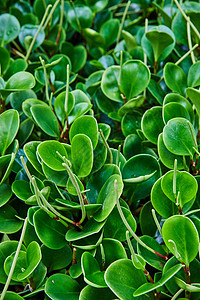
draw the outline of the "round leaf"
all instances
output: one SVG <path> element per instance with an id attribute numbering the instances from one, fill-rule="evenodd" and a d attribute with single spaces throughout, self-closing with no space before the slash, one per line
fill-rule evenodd
<path id="1" fill-rule="evenodd" d="M 66 170 L 62 165 L 63 161 L 57 153 L 58 151 L 61 156 L 65 156 L 67 158 L 68 156 L 64 146 L 59 142 L 58 141 L 50 140 L 49 141 L 45 141 L 39 144 L 37 151 L 40 157 L 47 166 L 56 171 L 62 171 Z"/>
<path id="2" fill-rule="evenodd" d="M 170 120 L 164 128 L 163 133 L 163 140 L 165 145 L 169 151 L 176 155 L 188 155 L 192 157 L 195 151 L 194 148 L 197 148 L 197 146 L 195 138 L 196 135 L 193 127 L 191 123 L 187 120 L 183 118 L 175 118 Z"/>
<path id="3" fill-rule="evenodd" d="M 5 88 L 5 90 L 12 91 L 21 91 L 30 89 L 34 87 L 35 85 L 35 80 L 34 76 L 30 73 L 29 72 L 21 71 L 22 72 L 18 72 L 11 76 L 7 82 Z"/>
<path id="4" fill-rule="evenodd" d="M 162 116 L 162 108 L 158 106 L 155 106 L 145 112 L 142 118 L 141 124 L 142 130 L 147 139 L 151 142 L 155 144 L 157 144 L 159 135 L 162 131 L 164 126 L 164 124 Z"/>
<path id="5" fill-rule="evenodd" d="M 150 80 L 150 72 L 147 66 L 142 62 L 138 60 L 129 60 L 123 64 L 121 70 L 121 74 L 119 84 L 121 92 L 125 95 L 126 99 L 129 100 L 140 94 L 147 87 Z"/>
<path id="6" fill-rule="evenodd" d="M 0 17 L 0 42 L 2 46 L 10 42 L 15 39 L 18 35 L 20 30 L 20 25 L 16 17 L 10 14 L 2 14 Z"/>
<path id="7" fill-rule="evenodd" d="M 78 300 L 81 289 L 78 283 L 73 279 L 69 276 L 64 274 L 58 274 L 60 273 L 52 275 L 48 278 L 45 284 L 45 292 L 51 299 L 58 300 L 64 300 L 68 299 L 73 300 Z"/>
<path id="8" fill-rule="evenodd" d="M 98 139 L 98 131 L 97 122 L 95 118 L 91 116 L 84 116 L 77 118 L 73 123 L 69 132 L 69 138 L 71 143 L 72 141 L 74 136 L 75 136 L 78 134 L 84 134 L 90 138 L 92 143 L 93 149 L 95 149 L 97 145 Z"/>
<path id="9" fill-rule="evenodd" d="M 46 246 L 51 249 L 60 249 L 64 247 L 66 243 L 65 236 L 67 229 L 64 225 L 53 219 L 48 216 L 48 214 L 41 209 L 40 209 L 35 212 L 34 217 L 34 226 L 37 234 L 39 238 L 43 243 Z"/>
<path id="10" fill-rule="evenodd" d="M 111 66 L 104 72 L 101 83 L 101 88 L 104 94 L 110 99 L 117 102 L 123 102 L 122 99 L 118 83 L 120 71 L 120 67 L 118 66 Z"/>
<path id="11" fill-rule="evenodd" d="M 185 74 L 181 67 L 169 62 L 165 65 L 164 70 L 164 79 L 167 85 L 171 90 L 180 94 L 184 96 L 186 91 L 187 83 L 186 75 Z"/>
<path id="12" fill-rule="evenodd" d="M 188 266 L 193 261 L 196 256 L 198 252 L 199 246 L 199 238 L 197 230 L 192 221 L 188 218 L 184 216 L 179 215 L 173 216 L 166 220 L 162 228 L 162 234 L 164 241 L 166 245 L 169 249 L 176 257 L 179 260 Z"/>

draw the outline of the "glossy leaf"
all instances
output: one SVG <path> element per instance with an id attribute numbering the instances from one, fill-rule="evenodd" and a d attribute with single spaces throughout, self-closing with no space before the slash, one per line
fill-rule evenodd
<path id="1" fill-rule="evenodd" d="M 144 134 L 151 143 L 157 144 L 159 135 L 162 131 L 164 126 L 164 124 L 162 116 L 162 108 L 158 106 L 155 106 L 145 112 L 142 118 L 141 124 L 142 130 Z"/>
<path id="2" fill-rule="evenodd" d="M 75 172 L 78 177 L 85 177 L 89 175 L 92 169 L 93 163 L 93 150 L 92 143 L 90 138 L 84 134 L 78 134 L 74 136 L 74 137 L 71 144 L 72 148 L 71 149 L 72 162 Z"/>
<path id="3" fill-rule="evenodd" d="M 178 66 L 172 63 L 167 63 L 164 68 L 164 78 L 167 85 L 171 90 L 180 94 L 184 96 L 186 91 L 187 81 L 186 76 L 183 70 Z"/>
<path id="4" fill-rule="evenodd" d="M 22 226 L 23 222 L 16 217 L 17 213 L 15 209 L 11 206 L 7 204 L 0 208 L 0 231 L 3 233 L 9 234 L 14 233 L 20 230 Z"/>
<path id="5" fill-rule="evenodd" d="M 34 226 L 37 234 L 39 238 L 43 243 L 46 246 L 51 249 L 60 249 L 65 246 L 66 242 L 65 239 L 65 235 L 67 230 L 65 226 L 57 221 L 53 219 L 50 218 L 47 213 L 40 209 L 35 212 L 34 217 Z"/>
<path id="6" fill-rule="evenodd" d="M 19 35 L 19 40 L 22 46 L 26 49 L 29 47 L 38 29 L 39 25 L 26 24 L 22 26 Z M 43 29 L 42 28 L 39 32 L 39 33 L 34 44 L 33 49 L 34 50 L 42 44 L 45 38 L 45 33 Z"/>
<path id="7" fill-rule="evenodd" d="M 95 118 L 91 116 L 84 116 L 77 118 L 73 123 L 69 132 L 69 138 L 71 143 L 72 141 L 74 136 L 75 136 L 78 134 L 84 134 L 90 138 L 92 143 L 93 149 L 95 149 L 97 145 L 98 139 L 98 133 L 97 122 Z"/>
<path id="8" fill-rule="evenodd" d="M 58 151 L 61 156 L 65 156 L 67 158 L 68 156 L 64 146 L 59 142 L 57 141 L 52 140 L 50 141 L 45 141 L 39 144 L 37 148 L 37 151 L 40 157 L 46 165 L 54 170 L 59 171 L 64 171 L 65 169 L 62 165 L 63 161 L 57 153 Z"/>
<path id="9" fill-rule="evenodd" d="M 18 36 L 20 29 L 20 25 L 16 17 L 10 14 L 9 14 L 5 13 L 7 14 L 2 14 L 0 17 L 0 41 L 2 46 L 6 44 L 7 44 L 13 40 Z"/>
<path id="10" fill-rule="evenodd" d="M 19 115 L 17 111 L 11 109 L 6 111 L 0 115 L 0 129 L 1 127 L 0 134 L 0 154 L 3 155 L 4 155 L 6 150 L 10 145 L 14 139 L 16 135 L 19 128 Z"/>
<path id="11" fill-rule="evenodd" d="M 122 65 L 121 73 L 119 82 L 119 86 L 121 91 L 125 96 L 127 100 L 129 100 L 140 94 L 147 86 L 150 80 L 150 72 L 147 66 L 140 61 L 138 60 L 129 60 Z"/>
<path id="12" fill-rule="evenodd" d="M 120 68 L 119 66 L 111 66 L 104 72 L 101 83 L 101 88 L 103 92 L 106 96 L 114 101 L 118 102 L 122 102 L 122 98 L 120 93 L 118 81 L 119 80 Z"/>
<path id="13" fill-rule="evenodd" d="M 5 88 L 6 91 L 21 91 L 30 89 L 34 87 L 35 85 L 35 80 L 34 76 L 30 73 L 29 72 L 21 71 L 22 72 L 18 72 L 11 76 L 7 82 Z"/>
<path id="14" fill-rule="evenodd" d="M 169 249 L 176 257 L 179 260 L 188 266 L 190 262 L 192 262 L 196 256 L 198 252 L 199 242 L 199 238 L 197 230 L 192 221 L 188 218 L 184 216 L 179 215 L 173 216 L 167 219 L 164 224 L 162 228 L 162 234 L 164 241 L 166 245 Z"/>
<path id="15" fill-rule="evenodd" d="M 87 252 L 84 252 L 81 259 L 82 271 L 83 269 L 84 278 L 85 282 L 94 287 L 103 288 L 107 287 L 107 284 L 105 283 L 104 276 L 104 272 L 100 271 L 100 267 L 98 263 L 91 253 Z"/>
<path id="16" fill-rule="evenodd" d="M 79 294 L 81 289 L 78 283 L 73 279 L 69 276 L 64 274 L 59 274 L 59 273 L 53 275 L 49 277 L 45 284 L 45 292 L 51 299 L 58 300 L 64 300 L 68 298 L 68 299 L 77 300 L 79 299 Z"/>
<path id="17" fill-rule="evenodd" d="M 180 204 L 181 207 L 186 203 L 193 199 L 196 195 L 198 187 L 197 181 L 196 180 L 190 173 L 183 171 L 182 172 L 178 171 L 177 170 L 176 177 L 176 190 L 175 192 L 173 188 L 173 183 L 174 171 L 168 171 L 162 178 L 161 185 L 162 189 L 165 194 L 171 201 L 176 202 L 176 198 Z M 177 199 L 177 196 L 179 192 L 179 198 Z M 174 191 L 176 194 L 175 196 Z"/>
<path id="18" fill-rule="evenodd" d="M 142 284 L 146 282 L 146 279 L 144 274 L 142 270 L 139 270 L 134 267 L 131 260 L 125 259 L 120 259 L 111 264 L 106 271 L 105 276 L 105 280 L 107 284 L 110 288 L 119 298 L 128 300 L 132 300 L 134 291 Z M 139 298 L 141 299 L 143 300 L 143 298 Z"/>
<path id="19" fill-rule="evenodd" d="M 183 118 L 175 118 L 170 120 L 164 128 L 163 133 L 163 140 L 165 145 L 169 151 L 176 155 L 187 155 L 191 157 L 192 157 L 195 151 L 196 150 L 193 149 L 197 147 L 195 137 L 196 135 L 193 127 L 191 123 L 187 120 Z"/>
<path id="20" fill-rule="evenodd" d="M 101 189 L 99 194 L 98 197 L 97 202 L 98 204 L 102 204 L 102 209 L 98 212 L 95 214 L 94 218 L 97 222 L 101 222 L 105 220 L 111 212 L 113 209 L 116 203 L 115 187 L 114 182 L 115 184 L 115 180 L 117 180 L 118 186 L 118 198 L 119 198 L 122 192 L 123 188 L 123 184 L 121 176 L 117 175 L 112 175 L 105 183 Z"/>
<path id="21" fill-rule="evenodd" d="M 35 105 L 30 109 L 36 123 L 44 132 L 50 136 L 55 137 L 59 137 L 60 134 L 58 121 L 57 121 L 56 117 L 53 112 L 49 107 L 41 105 Z"/>

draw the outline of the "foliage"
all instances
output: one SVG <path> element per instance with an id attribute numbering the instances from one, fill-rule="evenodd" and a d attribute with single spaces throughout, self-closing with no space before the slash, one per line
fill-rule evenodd
<path id="1" fill-rule="evenodd" d="M 124 300 L 141 299 L 200 299 L 200 265 L 199 258 L 200 210 L 199 118 L 200 112 L 200 28 L 199 23 L 200 1 L 159 0 L 155 1 L 83 0 L 70 1 L 58 0 L 3 0 L 0 4 L 0 237 L 0 281 L 1 299 L 38 299 L 69 300 L 120 299 Z"/>

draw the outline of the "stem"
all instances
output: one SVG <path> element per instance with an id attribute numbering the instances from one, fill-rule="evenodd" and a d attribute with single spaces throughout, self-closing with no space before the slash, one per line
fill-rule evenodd
<path id="1" fill-rule="evenodd" d="M 116 161 L 116 165 L 119 166 L 119 160 L 121 148 L 121 145 L 119 145 L 117 153 Z"/>
<path id="2" fill-rule="evenodd" d="M 48 5 L 45 12 L 41 22 L 35 35 L 29 47 L 26 55 L 25 60 L 27 62 L 30 55 L 33 47 L 37 38 L 38 35 L 40 31 L 41 30 L 44 23 L 47 15 L 49 11 L 49 9 L 53 6 L 51 5 L 52 4 Z"/>
<path id="3" fill-rule="evenodd" d="M 122 30 L 126 16 L 127 13 L 130 5 L 131 4 L 131 0 L 130 2 L 129 0 L 124 11 L 122 19 L 118 33 L 116 45 L 119 43 L 120 38 Z"/>
<path id="4" fill-rule="evenodd" d="M 183 268 L 186 275 L 186 283 L 189 284 L 191 283 L 190 276 L 190 271 L 189 266 L 186 266 Z M 191 292 L 185 290 L 185 297 L 186 299 L 190 299 Z"/>
<path id="5" fill-rule="evenodd" d="M 100 134 L 105 145 L 109 153 L 110 157 L 110 164 L 114 163 L 113 162 L 113 157 L 112 152 L 106 140 L 102 131 L 102 129 L 100 129 Z"/>
<path id="6" fill-rule="evenodd" d="M 21 161 L 27 175 L 31 183 L 32 183 L 32 177 L 27 167 L 23 156 L 20 156 Z"/>
<path id="7" fill-rule="evenodd" d="M 50 98 L 49 100 L 48 85 L 48 79 L 46 69 L 44 60 L 40 57 L 39 58 L 43 68 L 45 81 L 45 90 L 46 98 L 48 101 L 49 103 Z"/>
<path id="8" fill-rule="evenodd" d="M 69 1 L 74 11 L 75 16 L 78 27 L 80 32 L 81 32 L 82 28 L 81 29 L 81 25 L 77 14 L 73 1 L 71 0 Z"/>
<path id="9" fill-rule="evenodd" d="M 158 220 L 154 209 L 152 209 L 152 215 L 155 223 L 158 229 L 161 236 L 162 236 L 162 230 Z"/>
<path id="10" fill-rule="evenodd" d="M 181 6 L 178 2 L 177 0 L 174 0 L 175 3 L 183 16 L 187 22 L 189 22 L 191 27 L 194 31 L 198 38 L 199 40 L 200 38 L 200 34 L 196 27 L 195 26 L 191 21 L 190 19 L 185 13 L 181 7 Z"/>
<path id="11" fill-rule="evenodd" d="M 63 23 L 64 11 L 64 0 L 61 0 L 61 4 L 60 15 L 60 20 L 58 30 L 56 41 L 56 45 L 58 45 L 60 39 L 62 28 Z"/>
<path id="12" fill-rule="evenodd" d="M 65 103 L 65 109 L 66 119 L 68 119 L 68 101 L 69 87 L 69 64 L 67 64 L 67 73 L 66 88 Z"/>
<path id="13" fill-rule="evenodd" d="M 145 21 L 145 35 L 148 31 L 148 18 L 146 18 Z M 144 51 L 144 63 L 147 67 L 147 55 Z M 146 87 L 143 93 L 143 95 L 146 99 Z"/>
<path id="14" fill-rule="evenodd" d="M 192 48 L 192 44 L 191 33 L 190 26 L 190 22 L 187 22 L 187 32 L 188 44 L 190 51 Z M 192 49 L 191 54 L 191 58 L 193 65 L 195 62 L 195 57 Z M 187 18 L 190 20 L 190 17 Z"/>
<path id="15" fill-rule="evenodd" d="M 176 192 L 177 194 L 176 188 L 176 184 L 177 170 L 177 159 L 175 159 L 174 162 L 174 167 L 173 182 L 173 192 L 175 199 L 176 197 Z"/>
<path id="16" fill-rule="evenodd" d="M 182 289 L 178 290 L 178 292 L 170 299 L 173 300 L 177 299 L 177 298 L 184 290 L 185 289 Z"/>
<path id="17" fill-rule="evenodd" d="M 153 249 L 151 248 L 143 242 L 142 241 L 135 233 L 130 226 L 127 221 L 123 213 L 119 202 L 118 193 L 118 184 L 116 179 L 114 183 L 115 189 L 115 195 L 117 207 L 118 211 L 123 222 L 126 227 L 130 233 L 135 239 L 139 244 L 151 252 L 167 260 L 168 258 L 157 252 Z"/>
<path id="18" fill-rule="evenodd" d="M 191 52 L 197 48 L 198 46 L 198 44 L 195 44 L 192 48 L 181 57 L 175 64 L 175 65 L 179 65 L 187 56 L 191 54 Z"/>
<path id="19" fill-rule="evenodd" d="M 26 230 L 27 225 L 28 221 L 28 217 L 26 217 L 24 221 L 24 225 L 23 226 L 22 231 L 19 242 L 17 248 L 12 264 L 7 280 L 3 290 L 1 296 L 0 300 L 3 300 L 5 296 L 11 280 L 15 267 L 17 260 L 22 244 Z"/>
<path id="20" fill-rule="evenodd" d="M 198 44 L 196 44 L 191 48 L 193 49 L 191 49 L 182 56 L 175 64 L 175 65 L 179 65 L 187 56 L 191 54 L 191 52 L 197 48 L 198 46 Z M 162 76 L 158 82 L 159 84 L 164 78 L 164 76 Z"/>
<path id="21" fill-rule="evenodd" d="M 43 28 L 45 30 L 54 12 L 56 8 L 60 1 L 61 0 L 57 0 L 54 4 L 51 10 L 49 15 L 48 16 L 44 25 Z"/>
<path id="22" fill-rule="evenodd" d="M 84 200 L 80 190 L 79 186 L 75 177 L 73 173 L 67 163 L 63 163 L 62 165 L 64 166 L 68 173 L 69 177 L 77 192 L 81 207 L 82 214 L 82 218 L 81 219 L 78 223 L 79 226 L 82 222 L 83 222 L 86 217 L 86 210 L 84 204 Z"/>

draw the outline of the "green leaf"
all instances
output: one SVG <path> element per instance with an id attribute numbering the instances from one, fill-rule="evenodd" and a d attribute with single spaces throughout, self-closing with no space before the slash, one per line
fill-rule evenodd
<path id="1" fill-rule="evenodd" d="M 0 17 L 0 40 L 1 46 L 7 44 L 13 40 L 18 36 L 20 29 L 20 25 L 16 17 L 10 14 L 5 13 L 7 14 L 2 14 Z"/>
<path id="2" fill-rule="evenodd" d="M 11 234 L 16 232 L 20 230 L 22 226 L 23 222 L 16 217 L 17 213 L 15 209 L 11 206 L 7 204 L 0 208 L 0 232 L 8 234 Z"/>
<path id="3" fill-rule="evenodd" d="M 138 243 L 138 252 L 148 264 L 159 270 L 163 270 L 162 269 L 165 264 L 166 260 L 162 257 L 159 256 L 155 253 L 150 252 L 150 251 Z M 158 253 L 159 253 L 164 256 L 166 256 L 166 252 L 165 251 L 162 247 L 155 239 L 150 236 L 147 236 L 145 235 L 139 238 L 142 240 L 143 244 L 144 243 Z"/>
<path id="4" fill-rule="evenodd" d="M 176 215 L 171 217 L 166 220 L 162 228 L 162 234 L 164 241 L 166 245 L 176 258 L 188 266 L 193 261 L 196 256 L 198 252 L 199 244 L 199 238 L 197 230 L 195 226 L 192 221 L 188 218 L 180 215 Z"/>
<path id="5" fill-rule="evenodd" d="M 38 30 L 39 26 L 39 25 L 26 24 L 22 26 L 18 37 L 20 42 L 23 47 L 27 50 L 31 43 Z M 36 40 L 32 49 L 34 50 L 40 46 L 43 42 L 45 38 L 45 33 L 43 29 L 44 28 L 41 28 L 38 35 L 37 36 Z"/>
<path id="6" fill-rule="evenodd" d="M 7 49 L 3 47 L 0 47 L 0 60 L 1 72 L 2 74 L 5 73 L 5 72 L 8 68 L 10 60 L 10 55 Z M 4 78 L 5 80 L 5 77 Z"/>
<path id="7" fill-rule="evenodd" d="M 127 112 L 122 118 L 121 125 L 122 132 L 126 138 L 129 134 L 135 134 L 137 133 L 137 129 L 141 129 L 141 117 L 142 117 L 141 113 L 135 110 Z"/>
<path id="8" fill-rule="evenodd" d="M 151 142 L 155 144 L 157 144 L 159 135 L 162 131 L 164 126 L 164 124 L 162 116 L 162 108 L 159 106 L 155 106 L 145 112 L 142 118 L 141 123 L 142 130 L 147 139 Z"/>
<path id="9" fill-rule="evenodd" d="M 151 43 L 153 49 L 155 61 L 157 62 L 159 57 L 167 51 L 167 56 L 165 54 L 165 59 L 172 51 L 175 45 L 175 37 L 173 33 L 168 27 L 163 25 L 159 25 L 149 30 L 146 34 L 146 36 Z M 171 44 L 173 44 L 172 46 L 171 48 Z"/>
<path id="10" fill-rule="evenodd" d="M 101 230 L 105 223 L 105 221 L 101 223 L 97 222 L 96 222 L 93 218 L 88 221 L 87 222 L 84 226 L 82 230 L 83 231 L 77 231 L 73 229 L 68 230 L 66 234 L 66 240 L 70 242 L 73 241 L 79 240 L 99 232 Z"/>
<path id="11" fill-rule="evenodd" d="M 22 72 L 18 72 L 11 76 L 7 82 L 4 90 L 9 91 L 21 91 L 31 89 L 35 86 L 35 80 L 34 76 L 30 73 L 29 72 L 21 71 Z"/>
<path id="12" fill-rule="evenodd" d="M 42 254 L 42 261 L 50 270 L 50 271 L 62 269 L 69 265 L 71 263 L 72 259 L 72 251 L 69 245 L 65 245 L 63 248 L 55 250 L 53 250 L 49 248 L 44 245 L 43 244 L 41 248 Z"/>
<path id="13" fill-rule="evenodd" d="M 176 155 L 187 155 L 191 157 L 192 157 L 195 151 L 194 148 L 196 149 L 197 148 L 195 131 L 191 123 L 187 120 L 183 118 L 175 118 L 170 120 L 164 128 L 163 133 L 163 140 L 165 145 L 169 151 Z"/>
<path id="14" fill-rule="evenodd" d="M 73 139 L 77 134 L 84 134 L 90 138 L 92 143 L 93 149 L 95 149 L 97 145 L 98 139 L 98 131 L 97 122 L 95 118 L 91 116 L 81 116 L 74 121 L 71 127 L 69 133 L 69 138 L 71 143 Z"/>
<path id="15" fill-rule="evenodd" d="M 20 252 L 25 254 L 21 258 L 19 257 L 17 262 L 18 266 L 21 265 L 21 268 L 17 269 L 17 267 L 14 272 L 13 277 L 16 281 L 22 281 L 29 277 L 31 273 L 35 270 L 41 260 L 42 257 L 40 247 L 38 243 L 34 241 L 29 244 L 29 245 L 26 251 L 27 252 L 22 251 Z M 10 269 L 12 265 L 15 253 L 14 253 L 8 257 L 5 262 L 5 267 L 4 267 L 7 274 L 9 274 Z"/>
<path id="16" fill-rule="evenodd" d="M 119 88 L 118 79 L 119 81 L 120 67 L 118 66 L 112 66 L 108 68 L 104 71 L 101 83 L 101 88 L 104 94 L 110 99 L 117 102 L 123 102 Z"/>
<path id="17" fill-rule="evenodd" d="M 133 294 L 135 290 L 136 289 L 144 283 L 146 282 L 146 278 L 143 271 L 141 270 L 136 269 L 133 265 L 131 260 L 125 259 L 120 259 L 111 264 L 107 269 L 105 273 L 105 280 L 110 289 L 121 299 L 132 300 L 133 298 Z M 144 300 L 144 298 L 140 297 L 141 300 Z"/>
<path id="18" fill-rule="evenodd" d="M 178 171 L 176 173 L 176 194 L 174 194 L 173 186 L 173 182 L 174 172 L 173 170 L 168 172 L 162 177 L 161 185 L 162 189 L 165 194 L 171 201 L 176 202 L 176 199 L 179 192 L 179 196 L 178 201 L 181 207 L 186 203 L 193 199 L 196 195 L 198 187 L 197 181 L 196 180 L 190 173 L 183 171 L 182 172 Z"/>
<path id="19" fill-rule="evenodd" d="M 150 72 L 147 66 L 142 62 L 138 60 L 129 60 L 123 64 L 121 70 L 121 74 L 119 82 L 119 86 L 121 91 L 125 96 L 127 100 L 129 100 L 140 94 L 147 87 L 150 80 Z"/>
<path id="20" fill-rule="evenodd" d="M 37 105 L 32 106 L 30 110 L 36 123 L 44 132 L 50 136 L 55 137 L 59 137 L 60 133 L 59 129 L 59 125 L 56 117 L 50 107 L 36 104 Z"/>
<path id="21" fill-rule="evenodd" d="M 65 236 L 67 229 L 64 225 L 53 219 L 48 216 L 48 214 L 41 209 L 38 209 L 34 214 L 34 225 L 37 235 L 44 245 L 51 249 L 60 249 L 64 247 L 66 243 Z"/>
<path id="22" fill-rule="evenodd" d="M 104 47 L 105 41 L 102 35 L 100 34 L 96 31 L 90 28 L 86 28 L 82 30 L 83 37 L 84 37 L 87 42 L 88 45 L 90 49 L 100 47 Z"/>
<path id="23" fill-rule="evenodd" d="M 105 44 L 106 48 L 107 48 L 114 43 L 117 38 L 118 33 L 120 25 L 120 23 L 118 19 L 111 19 L 103 23 L 103 24 L 100 29 L 100 34 L 104 37 L 105 41 Z"/>
<path id="24" fill-rule="evenodd" d="M 133 293 L 134 297 L 140 296 L 150 292 L 162 286 L 176 274 L 183 266 L 182 264 L 177 264 L 179 265 L 174 266 L 170 269 L 163 275 L 159 281 L 154 284 L 150 283 L 146 283 L 144 284 L 140 287 Z"/>
<path id="25" fill-rule="evenodd" d="M 187 79 L 187 83 L 188 87 L 196 87 L 200 85 L 200 78 L 199 74 L 200 70 L 200 63 L 198 60 L 196 63 L 192 64 L 189 70 Z"/>
<path id="26" fill-rule="evenodd" d="M 75 100 L 73 95 L 70 91 L 68 94 L 68 98 L 67 115 L 65 111 L 65 102 L 66 92 L 61 92 L 56 98 L 54 104 L 54 106 L 55 112 L 59 120 L 61 121 L 62 125 L 64 125 L 64 123 L 66 120 L 66 114 L 67 116 L 69 116 L 74 107 L 75 103 Z"/>
<path id="27" fill-rule="evenodd" d="M 7 291 L 5 295 L 4 300 L 22 300 L 25 298 L 22 298 L 19 294 L 9 291 Z"/>
<path id="28" fill-rule="evenodd" d="M 40 142 L 38 141 L 32 141 L 27 143 L 26 143 L 23 148 L 25 154 L 29 161 L 32 165 L 38 172 L 42 174 L 43 173 L 42 170 L 41 164 L 39 162 L 37 158 L 37 153 L 36 153 L 38 145 L 39 147 Z"/>
<path id="29" fill-rule="evenodd" d="M 160 177 L 154 184 L 151 191 L 151 202 L 154 208 L 162 217 L 167 218 L 174 214 L 178 214 L 178 209 L 174 202 L 173 202 L 166 196 L 161 187 L 161 185 L 162 177 Z"/>
<path id="30" fill-rule="evenodd" d="M 179 103 L 170 102 L 172 103 L 167 103 L 167 104 L 163 106 L 163 119 L 165 123 L 165 124 L 171 119 L 178 117 L 184 118 L 190 121 L 191 121 L 190 115 L 189 113 L 184 106 Z"/>
<path id="31" fill-rule="evenodd" d="M 12 191 L 10 187 L 11 186 L 5 183 L 2 183 L 0 186 L 0 207 L 1 207 L 7 203 L 11 197 L 12 195 Z"/>
<path id="32" fill-rule="evenodd" d="M 111 213 L 108 217 L 105 225 L 104 226 L 104 234 L 105 238 L 111 238 L 116 239 L 120 241 L 125 241 L 126 239 L 126 231 L 127 229 L 124 224 L 119 214 L 117 207 L 115 206 Z M 124 207 L 122 207 L 122 210 L 125 217 L 129 225 L 135 233 L 137 226 L 136 222 L 130 210 Z"/>
<path id="33" fill-rule="evenodd" d="M 74 9 L 70 7 L 70 8 L 68 11 L 68 20 L 70 24 L 76 31 L 81 31 L 79 30 L 85 28 L 89 28 L 92 26 L 93 16 L 91 9 L 87 6 L 81 5 L 75 7 L 75 11 Z M 79 24 L 77 22 L 76 17 L 79 19 Z M 79 29 L 79 25 L 80 24 L 81 29 L 80 27 Z"/>
<path id="34" fill-rule="evenodd" d="M 9 109 L 1 114 L 0 117 L 0 129 L 1 127 L 0 134 L 0 154 L 3 155 L 4 155 L 6 150 L 10 145 L 13 141 L 16 135 L 19 128 L 20 119 L 19 121 L 19 115 L 17 111 L 12 109 Z"/>
<path id="35" fill-rule="evenodd" d="M 174 161 L 176 158 L 177 162 L 177 169 L 179 169 L 180 170 L 185 168 L 184 165 L 183 156 L 179 156 L 172 153 L 167 149 L 164 143 L 163 138 L 163 133 L 161 133 L 158 138 L 158 151 L 159 157 L 161 161 L 167 168 L 172 169 L 174 168 Z"/>
<path id="36" fill-rule="evenodd" d="M 65 299 L 74 300 L 78 300 L 81 289 L 78 283 L 73 279 L 69 276 L 64 274 L 59 274 L 60 273 L 52 275 L 48 278 L 45 284 L 45 292 L 51 299 L 58 300 L 67 300 Z"/>
<path id="37" fill-rule="evenodd" d="M 64 146 L 60 142 L 52 140 L 48 140 L 50 141 L 45 141 L 39 144 L 37 148 L 37 151 L 40 157 L 45 164 L 52 169 L 56 171 L 62 171 L 66 170 L 62 165 L 63 161 L 57 153 L 58 151 L 61 156 L 66 156 L 64 157 L 68 158 L 67 152 Z"/>
<path id="38" fill-rule="evenodd" d="M 114 299 L 115 296 L 114 295 L 109 288 L 95 288 L 89 285 L 86 285 L 82 290 L 79 297 L 79 300 L 85 300 L 102 299 L 107 300 Z"/>
<path id="39" fill-rule="evenodd" d="M 108 0 L 84 0 L 84 1 L 86 4 L 87 5 L 91 7 L 91 8 L 94 12 L 98 12 L 102 10 L 107 6 L 108 2 Z"/>
<path id="40" fill-rule="evenodd" d="M 138 154 L 129 159 L 125 164 L 122 171 L 123 180 L 126 179 L 136 178 L 142 176 L 148 175 L 153 173 L 154 172 L 155 172 L 153 176 L 152 176 L 147 180 L 141 183 L 126 183 L 125 185 L 126 189 L 125 190 L 128 196 L 128 197 L 132 197 L 134 194 L 134 199 L 142 199 L 146 197 L 150 194 L 151 189 L 156 180 L 160 177 L 160 167 L 156 158 L 148 154 Z"/>
<path id="41" fill-rule="evenodd" d="M 18 242 L 19 241 L 15 241 L 7 240 L 8 241 L 1 242 L 0 245 L 0 254 L 1 252 L 0 259 L 0 283 L 5 284 L 7 279 L 7 276 L 4 270 L 4 262 L 8 256 L 9 256 L 14 252 L 17 250 Z M 26 249 L 24 245 L 22 244 L 21 250 L 25 251 Z M 12 281 L 11 281 L 10 285 L 16 284 L 16 282 Z"/>
<path id="42" fill-rule="evenodd" d="M 197 90 L 193 88 L 187 88 L 186 91 L 187 94 L 190 99 L 195 106 L 195 107 L 197 110 L 198 114 L 200 114 L 200 92 Z"/>
<path id="43" fill-rule="evenodd" d="M 75 100 L 75 105 L 73 108 L 73 109 L 68 117 L 68 121 L 69 125 L 76 119 L 80 116 L 84 114 L 89 111 L 89 110 L 92 106 L 90 100 L 86 94 L 83 91 L 79 90 L 75 90 L 71 92 Z"/>
<path id="44" fill-rule="evenodd" d="M 187 85 L 187 81 L 186 76 L 183 70 L 179 66 L 174 64 L 170 62 L 169 62 L 165 65 L 164 70 L 164 79 L 168 87 L 173 91 L 185 96 L 186 89 Z"/>
<path id="45" fill-rule="evenodd" d="M 72 164 L 75 172 L 78 177 L 85 177 L 89 175 L 92 169 L 93 163 L 93 150 L 92 143 L 90 138 L 84 134 L 78 134 L 73 137 L 71 145 L 71 150 Z"/>
<path id="46" fill-rule="evenodd" d="M 97 202 L 98 204 L 102 204 L 102 209 L 95 214 L 94 218 L 97 222 L 101 222 L 105 220 L 111 212 L 113 209 L 116 203 L 115 186 L 114 187 L 115 180 L 117 180 L 118 186 L 118 198 L 119 198 L 122 192 L 123 188 L 123 184 L 121 176 L 116 174 L 117 175 L 112 175 L 105 183 L 101 189 L 99 194 L 98 197 Z"/>
<path id="47" fill-rule="evenodd" d="M 108 286 L 107 285 L 105 282 L 104 277 L 104 273 L 106 272 L 101 272 L 100 269 L 100 267 L 97 261 L 93 256 L 92 254 L 88 252 L 84 252 L 81 259 L 81 264 L 84 276 L 84 281 L 88 284 L 94 287 L 100 288 L 104 288 Z"/>

